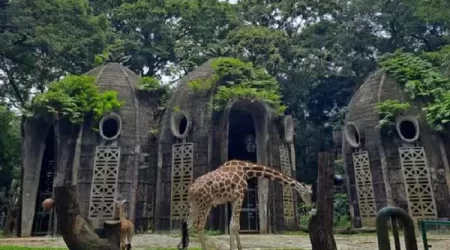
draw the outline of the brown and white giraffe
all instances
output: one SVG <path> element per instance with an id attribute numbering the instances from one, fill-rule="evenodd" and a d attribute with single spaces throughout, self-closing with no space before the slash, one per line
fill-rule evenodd
<path id="1" fill-rule="evenodd" d="M 288 185 L 298 192 L 301 198 L 307 205 L 311 205 L 312 190 L 311 185 L 303 184 L 288 176 L 271 168 L 249 162 L 237 160 L 231 160 L 223 164 L 215 170 L 205 174 L 196 179 L 190 187 L 188 192 L 189 206 L 189 213 L 188 220 L 183 222 L 182 233 L 182 241 L 178 246 L 179 249 L 187 249 L 188 243 L 188 229 L 193 227 L 197 230 L 203 250 L 207 250 L 203 232 L 208 215 L 212 206 L 229 203 L 232 203 L 232 215 L 230 223 L 230 249 L 234 250 L 234 238 L 236 241 L 238 250 L 242 249 L 239 236 L 240 224 L 240 213 L 245 194 L 248 186 L 247 179 L 258 177 L 266 178 L 284 185 Z"/>

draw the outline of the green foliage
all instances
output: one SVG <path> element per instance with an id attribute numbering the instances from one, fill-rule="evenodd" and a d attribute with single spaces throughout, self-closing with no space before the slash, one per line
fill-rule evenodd
<path id="1" fill-rule="evenodd" d="M 4 188 L 9 189 L 12 181 L 12 180 L 20 177 L 21 155 L 21 146 L 20 125 L 20 121 L 19 117 L 5 107 L 0 105 L 0 175 L 0 190 Z"/>
<path id="2" fill-rule="evenodd" d="M 271 76 L 263 69 L 258 67 L 254 67 L 252 63 L 248 62 L 244 62 L 236 58 L 222 57 L 213 60 L 212 65 L 215 72 L 210 79 L 202 80 L 196 80 L 189 82 L 189 86 L 195 91 L 206 90 L 216 86 L 216 91 L 213 98 L 213 106 L 216 111 L 223 110 L 231 99 L 245 99 L 253 101 L 256 100 L 265 102 L 274 109 L 277 115 L 281 115 L 285 111 L 286 107 L 281 104 L 281 93 L 280 88 L 275 78 Z"/>
<path id="3" fill-rule="evenodd" d="M 450 78 L 439 68 L 432 64 L 439 64 L 448 54 L 448 47 L 444 47 L 441 52 L 441 55 L 437 55 L 438 52 L 428 53 L 424 53 L 420 56 L 412 53 L 405 53 L 399 50 L 394 53 L 384 56 L 379 64 L 386 69 L 404 88 L 409 95 L 411 99 L 420 101 L 426 104 L 423 109 L 427 121 L 430 126 L 439 132 L 444 129 L 450 120 Z"/>
<path id="4" fill-rule="evenodd" d="M 139 90 L 154 91 L 160 89 L 160 83 L 158 79 L 154 77 L 141 77 L 139 80 L 138 84 L 138 88 Z"/>
<path id="5" fill-rule="evenodd" d="M 212 89 L 214 85 L 214 82 L 210 79 L 195 79 L 188 82 L 188 85 L 195 93 L 199 93 L 206 92 Z"/>
<path id="6" fill-rule="evenodd" d="M 144 76 L 139 79 L 138 86 L 137 85 L 138 90 L 147 92 L 148 93 L 159 98 L 158 109 L 161 110 L 165 110 L 168 101 L 170 96 L 170 90 L 168 86 L 166 85 L 161 85 L 159 80 L 155 77 L 148 76 Z"/>
<path id="7" fill-rule="evenodd" d="M 395 118 L 411 107 L 409 103 L 403 103 L 396 100 L 390 100 L 390 99 L 383 102 L 379 102 L 376 107 L 378 111 L 380 118 L 379 122 L 377 126 L 381 129 L 387 129 L 391 128 L 396 125 L 395 124 Z"/>
<path id="8" fill-rule="evenodd" d="M 243 55 L 242 58 L 246 60 L 251 60 L 256 65 L 264 66 L 271 74 L 275 74 L 279 69 L 284 60 L 282 56 L 282 53 L 287 51 L 292 42 L 289 38 L 286 33 L 281 30 L 279 30 L 261 26 L 245 25 L 232 30 L 227 36 L 227 40 L 231 47 L 233 55 Z"/>
<path id="9" fill-rule="evenodd" d="M 334 196 L 334 226 L 339 228 L 346 227 L 344 228 L 351 226 L 350 216 L 349 211 L 349 206 L 347 194 L 340 193 L 336 193 Z"/>
<path id="10" fill-rule="evenodd" d="M 95 15 L 90 8 L 88 0 L 37 0 L 33 1 L 27 0 L 10 1 L 6 8 L 0 8 L 0 19 L 4 16 L 6 22 L 0 25 L 0 71 L 5 74 L 5 78 L 1 77 L 4 84 L 0 91 L 0 99 L 4 98 L 23 108 L 28 105 L 32 97 L 32 90 L 36 89 L 40 92 L 44 92 L 49 83 L 56 80 L 70 72 L 72 74 L 83 74 L 94 66 L 95 55 L 102 52 L 108 37 L 110 24 L 107 19 L 106 15 L 101 14 Z"/>
<path id="11" fill-rule="evenodd" d="M 345 167 L 344 160 L 342 159 L 339 159 L 335 160 L 334 164 L 335 168 L 335 174 L 340 175 L 345 175 Z"/>
<path id="12" fill-rule="evenodd" d="M 59 117 L 63 117 L 69 119 L 73 124 L 82 124 L 87 116 L 93 116 L 94 120 L 101 117 L 105 114 L 118 109 L 122 106 L 124 102 L 118 100 L 118 93 L 114 91 L 106 91 L 102 93 L 99 90 L 95 82 L 95 78 L 90 76 L 81 76 L 69 75 L 61 80 L 50 84 L 48 91 L 46 93 L 38 94 L 33 100 L 32 109 L 33 113 L 49 112 Z"/>

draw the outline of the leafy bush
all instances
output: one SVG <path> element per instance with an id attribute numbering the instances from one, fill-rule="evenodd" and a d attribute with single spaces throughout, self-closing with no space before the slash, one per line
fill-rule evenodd
<path id="1" fill-rule="evenodd" d="M 87 116 L 93 116 L 96 120 L 105 114 L 118 109 L 123 105 L 123 102 L 118 100 L 118 95 L 116 91 L 106 91 L 102 93 L 99 90 L 95 82 L 95 78 L 90 76 L 82 76 L 70 75 L 59 81 L 51 83 L 47 92 L 37 95 L 33 100 L 31 110 L 28 115 L 39 113 L 46 113 L 48 112 L 62 118 L 66 118 L 75 124 L 81 124 Z"/>
<path id="2" fill-rule="evenodd" d="M 339 159 L 334 161 L 335 165 L 334 163 L 335 169 L 335 174 L 340 175 L 345 175 L 345 166 L 344 161 L 343 159 Z"/>
<path id="3" fill-rule="evenodd" d="M 337 193 L 334 196 L 334 223 L 333 223 L 335 227 L 347 227 L 351 225 L 351 219 L 349 213 L 349 204 L 347 194 Z"/>
<path id="4" fill-rule="evenodd" d="M 0 105 L 0 191 L 5 189 L 8 193 L 13 191 L 9 189 L 13 180 L 20 178 L 21 161 L 21 147 L 20 124 L 20 119 L 12 112 L 5 107 Z M 9 202 L 5 200 L 0 195 L 0 214 L 2 210 L 2 206 Z"/>
<path id="5" fill-rule="evenodd" d="M 403 86 L 405 91 L 413 100 L 418 100 L 426 105 L 422 110 L 426 113 L 426 119 L 429 125 L 434 129 L 438 131 L 443 130 L 450 120 L 450 79 L 448 75 L 448 61 L 443 68 L 442 63 L 450 57 L 450 48 L 444 47 L 441 51 L 424 53 L 418 55 L 411 53 L 405 53 L 399 50 L 392 54 L 388 54 L 382 57 L 379 64 Z M 390 108 L 394 108 L 394 103 L 390 103 Z M 400 107 L 397 102 L 397 108 Z M 405 108 L 405 105 L 400 108 Z"/>
<path id="6" fill-rule="evenodd" d="M 140 90 L 152 91 L 160 89 L 161 88 L 159 80 L 154 77 L 141 77 L 138 82 L 137 88 Z"/>
<path id="7" fill-rule="evenodd" d="M 395 126 L 395 117 L 398 117 L 397 116 L 405 111 L 410 108 L 410 104 L 408 103 L 402 103 L 396 100 L 390 100 L 390 99 L 383 102 L 379 102 L 376 107 L 378 111 L 380 118 L 379 122 L 377 126 L 378 127 L 382 129 L 389 129 Z"/>
<path id="8" fill-rule="evenodd" d="M 222 57 L 213 60 L 212 65 L 214 72 L 213 76 L 208 79 L 199 79 L 189 82 L 188 85 L 195 91 L 214 90 L 216 91 L 213 98 L 213 106 L 216 111 L 223 110 L 231 99 L 237 99 L 258 100 L 266 103 L 275 110 L 276 114 L 280 115 L 285 111 L 286 107 L 281 102 L 281 94 L 280 87 L 275 78 L 270 75 L 262 68 L 258 67 L 254 67 L 252 63 L 248 62 L 244 62 L 235 58 Z"/>

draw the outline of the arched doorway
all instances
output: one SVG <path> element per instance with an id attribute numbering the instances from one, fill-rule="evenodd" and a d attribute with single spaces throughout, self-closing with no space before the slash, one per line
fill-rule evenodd
<path id="1" fill-rule="evenodd" d="M 250 112 L 243 109 L 232 107 L 229 118 L 228 145 L 228 159 L 230 160 L 235 159 L 248 161 L 257 163 L 256 135 L 255 124 L 253 117 Z M 240 217 L 240 232 L 259 233 L 259 219 L 258 196 L 258 182 L 257 178 L 247 179 L 248 185 L 248 191 L 244 200 Z M 231 205 L 228 205 L 228 219 L 231 219 Z"/>
<path id="2" fill-rule="evenodd" d="M 39 181 L 38 191 L 36 197 L 35 215 L 33 220 L 32 233 L 33 236 L 42 236 L 46 235 L 52 231 L 53 224 L 52 221 L 52 216 L 53 210 L 49 211 L 44 211 L 42 207 L 42 202 L 53 195 L 53 179 L 55 170 L 54 165 L 55 156 L 54 152 L 55 140 L 54 128 L 52 125 L 48 133 L 45 143 L 45 148 L 42 160 Z"/>

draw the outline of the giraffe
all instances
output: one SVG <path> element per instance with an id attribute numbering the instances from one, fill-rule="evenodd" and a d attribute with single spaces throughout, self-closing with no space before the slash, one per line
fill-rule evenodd
<path id="1" fill-rule="evenodd" d="M 189 209 L 189 214 L 188 219 L 183 222 L 182 229 L 182 242 L 178 245 L 178 249 L 187 249 L 189 241 L 188 236 L 188 229 L 194 227 L 198 233 L 203 250 L 207 250 L 204 235 L 204 227 L 211 208 L 221 204 L 231 203 L 232 207 L 232 215 L 230 223 L 230 249 L 234 250 L 236 241 L 238 250 L 242 250 L 239 234 L 240 226 L 240 213 L 246 191 L 248 186 L 247 179 L 258 177 L 266 178 L 279 183 L 290 186 L 299 193 L 302 200 L 308 205 L 312 205 L 312 190 L 311 185 L 303 184 L 284 174 L 271 168 L 261 165 L 245 161 L 237 160 L 231 160 L 226 162 L 213 171 L 207 173 L 199 177 L 193 182 L 188 191 Z"/>

